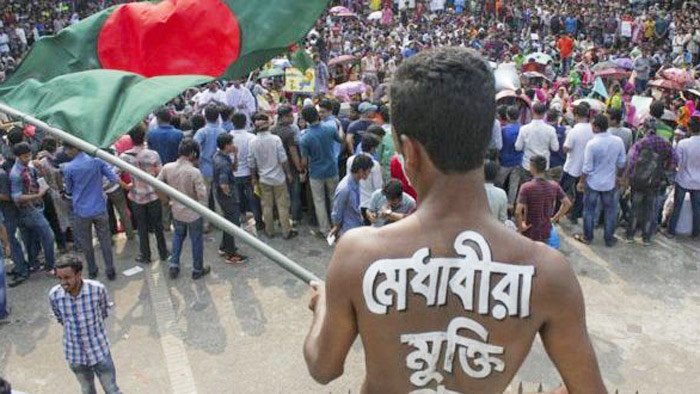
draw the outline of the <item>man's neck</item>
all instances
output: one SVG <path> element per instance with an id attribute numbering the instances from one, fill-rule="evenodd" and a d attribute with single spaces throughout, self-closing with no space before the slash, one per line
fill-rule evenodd
<path id="1" fill-rule="evenodd" d="M 418 196 L 420 200 L 420 210 L 425 215 L 433 220 L 454 216 L 455 212 L 459 212 L 461 216 L 483 217 L 488 214 L 489 210 L 485 191 L 483 186 L 484 182 L 483 177 L 479 172 L 483 173 L 483 169 L 477 169 L 464 174 L 448 175 L 441 174 L 435 177 L 426 185 L 422 187 L 417 187 Z"/>

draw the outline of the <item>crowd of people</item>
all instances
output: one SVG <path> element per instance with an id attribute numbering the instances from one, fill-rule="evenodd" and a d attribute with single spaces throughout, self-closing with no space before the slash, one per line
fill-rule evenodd
<path id="1" fill-rule="evenodd" d="M 497 75 L 497 113 L 484 169 L 485 191 L 492 214 L 515 231 L 558 248 L 559 238 L 554 224 L 566 217 L 573 225 L 582 220 L 582 232 L 573 236 L 582 243 L 592 243 L 596 225 L 603 225 L 605 245 L 614 247 L 616 227 L 625 227 L 624 240 L 634 242 L 638 229 L 646 246 L 658 231 L 674 238 L 683 212 L 692 212 L 692 237 L 700 237 L 700 111 L 700 92 L 695 91 L 695 68 L 700 62 L 700 10 L 689 1 L 551 2 L 535 0 L 470 2 L 458 1 L 341 1 L 332 5 L 346 7 L 342 12 L 328 11 L 306 38 L 306 49 L 314 60 L 314 95 L 286 92 L 280 77 L 258 78 L 257 71 L 248 79 L 215 82 L 189 90 L 162 107 L 114 143 L 113 153 L 261 237 L 293 239 L 306 221 L 315 236 L 331 244 L 355 227 L 388 225 L 410 216 L 420 202 L 405 170 L 405 158 L 397 152 L 389 108 L 389 81 L 404 59 L 435 47 L 458 46 L 472 48 L 490 62 Z M 212 267 L 204 263 L 203 237 L 210 225 L 197 213 L 157 191 L 147 183 L 34 128 L 5 117 L 1 144 L 0 199 L 4 224 L 0 239 L 14 264 L 9 287 L 19 286 L 38 270 L 55 276 L 57 255 L 69 253 L 71 242 L 84 258 L 90 280 L 100 275 L 92 240 L 95 228 L 107 279 L 116 279 L 111 236 L 124 231 L 128 242 L 139 242 L 138 264 L 153 262 L 149 234 L 155 234 L 158 258 L 169 266 L 170 279 L 179 277 L 182 247 L 187 235 L 191 241 L 193 280 L 209 274 Z M 9 1 L 0 6 L 0 81 L 14 70 L 29 46 L 43 35 L 52 34 L 107 5 L 103 2 Z M 223 234 L 217 251 L 225 263 L 240 264 L 249 260 L 231 235 Z M 516 70 L 516 83 L 498 88 L 502 69 Z M 9 314 L 5 299 L 4 273 L 0 272 L 0 320 Z M 600 74 L 598 64 L 627 63 L 616 73 Z M 669 70 L 680 70 L 690 77 L 681 82 L 663 78 Z M 362 90 L 340 93 L 335 89 L 348 82 L 362 83 Z M 648 98 L 645 115 L 636 98 Z M 77 270 L 75 258 L 60 267 Z M 424 111 L 436 111 L 431 102 L 424 102 Z M 657 89 L 654 80 L 670 81 Z M 169 246 L 164 233 L 174 232 Z"/>

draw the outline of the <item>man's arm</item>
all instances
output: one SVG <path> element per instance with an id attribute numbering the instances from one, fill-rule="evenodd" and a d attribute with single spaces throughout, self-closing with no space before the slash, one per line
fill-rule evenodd
<path id="1" fill-rule="evenodd" d="M 51 298 L 51 293 L 49 299 L 52 311 L 59 324 L 63 325 L 63 321 L 62 316 L 58 307 L 55 301 Z"/>
<path id="2" fill-rule="evenodd" d="M 526 213 L 526 205 L 520 202 L 518 202 L 516 206 L 516 210 L 515 214 L 516 218 L 516 224 L 519 232 L 522 233 L 528 230 L 532 226 L 527 224 L 524 220 Z"/>
<path id="3" fill-rule="evenodd" d="M 568 196 L 564 196 L 564 198 L 560 200 L 561 204 L 559 211 L 552 217 L 551 221 L 555 223 L 558 223 L 562 217 L 566 215 L 573 205 L 572 202 Z"/>
<path id="4" fill-rule="evenodd" d="M 296 145 L 290 145 L 289 148 L 290 153 L 292 162 L 299 173 L 302 173 L 304 169 L 304 166 L 301 159 L 298 149 Z"/>
<path id="5" fill-rule="evenodd" d="M 331 222 L 333 226 L 331 233 L 333 234 L 337 233 L 341 226 L 343 222 L 343 217 L 348 201 L 348 192 L 345 190 L 340 190 L 334 197 L 331 213 Z"/>
<path id="6" fill-rule="evenodd" d="M 520 132 L 519 132 L 514 146 L 516 151 L 522 151 L 524 147 L 524 135 L 525 133 L 523 129 L 521 128 Z"/>
<path id="7" fill-rule="evenodd" d="M 547 263 L 546 272 L 539 275 L 540 279 L 540 291 L 538 296 L 542 298 L 542 308 L 544 315 L 544 322 L 540 328 L 539 333 L 548 354 L 560 374 L 569 393 L 606 393 L 607 391 L 603 383 L 595 353 L 586 327 L 585 308 L 582 292 L 578 281 L 571 267 L 561 254 L 546 247 L 542 247 L 543 261 Z"/>
<path id="8" fill-rule="evenodd" d="M 339 377 L 343 374 L 345 360 L 349 350 L 358 334 L 357 322 L 354 309 L 350 298 L 352 279 L 346 263 L 357 248 L 353 236 L 343 238 L 339 243 L 330 264 L 325 284 L 321 283 L 312 283 L 312 289 L 314 293 L 310 302 L 310 308 L 314 313 L 313 322 L 304 344 L 304 355 L 310 375 L 319 383 L 326 384 Z"/>
<path id="9" fill-rule="evenodd" d="M 119 183 L 119 179 L 116 174 L 110 166 L 104 161 L 100 159 L 96 159 L 99 161 L 100 166 L 100 170 L 103 176 L 105 176 L 112 184 Z"/>
<path id="10" fill-rule="evenodd" d="M 550 135 L 550 151 L 553 152 L 558 152 L 560 147 L 559 145 L 559 141 L 557 137 L 556 130 L 552 128 Z"/>

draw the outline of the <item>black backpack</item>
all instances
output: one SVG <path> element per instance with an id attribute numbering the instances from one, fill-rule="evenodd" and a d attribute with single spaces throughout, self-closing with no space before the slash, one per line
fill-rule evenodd
<path id="1" fill-rule="evenodd" d="M 656 190 L 665 178 L 664 160 L 664 156 L 648 148 L 644 148 L 640 152 L 631 176 L 630 185 L 633 190 L 646 191 L 651 191 Z"/>

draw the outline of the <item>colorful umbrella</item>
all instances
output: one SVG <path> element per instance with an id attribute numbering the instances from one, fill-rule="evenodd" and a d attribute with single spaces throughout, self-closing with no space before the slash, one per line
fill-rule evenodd
<path id="1" fill-rule="evenodd" d="M 332 59 L 328 62 L 328 66 L 334 66 L 334 65 L 350 63 L 358 60 L 355 56 L 351 55 L 342 55 Z"/>
<path id="2" fill-rule="evenodd" d="M 334 88 L 332 92 L 333 96 L 347 102 L 351 101 L 351 96 L 357 94 L 363 94 L 367 92 L 371 89 L 370 86 L 360 81 L 351 81 L 339 85 Z"/>
<path id="3" fill-rule="evenodd" d="M 527 78 L 542 78 L 549 81 L 549 78 L 545 75 L 539 72 L 535 71 L 527 71 L 529 72 L 524 72 L 522 75 L 522 77 Z"/>
<path id="4" fill-rule="evenodd" d="M 619 79 L 623 78 L 627 78 L 631 76 L 631 72 L 620 68 L 607 68 L 596 70 L 594 74 L 594 78 L 598 77 L 605 78 Z"/>
<path id="5" fill-rule="evenodd" d="M 352 13 L 348 8 L 341 6 L 335 6 L 330 9 L 329 12 L 332 15 L 337 15 L 343 13 Z"/>
<path id="6" fill-rule="evenodd" d="M 686 85 L 691 84 L 694 80 L 693 76 L 691 72 L 687 70 L 678 68 L 667 68 L 669 69 L 661 70 L 660 75 L 665 79 L 670 80 L 678 83 L 682 85 Z"/>
<path id="7" fill-rule="evenodd" d="M 552 62 L 552 57 L 549 55 L 541 52 L 538 52 L 527 55 L 525 59 L 525 63 L 534 62 L 545 65 L 551 62 Z"/>
<path id="8" fill-rule="evenodd" d="M 618 66 L 615 62 L 611 61 L 605 61 L 594 64 L 591 68 L 592 71 L 596 71 L 606 69 L 613 68 L 617 68 Z"/>
<path id="9" fill-rule="evenodd" d="M 383 15 L 382 11 L 376 11 L 371 13 L 370 13 L 367 18 L 367 20 L 371 21 L 376 20 L 381 20 Z"/>
<path id="10" fill-rule="evenodd" d="M 664 90 L 684 90 L 684 85 L 678 82 L 668 79 L 656 79 L 649 82 L 648 85 L 652 87 Z"/>
<path id="11" fill-rule="evenodd" d="M 634 68 L 633 65 L 633 60 L 630 58 L 618 58 L 620 59 L 616 59 L 613 61 L 617 66 L 618 67 L 623 68 L 628 70 L 632 70 Z"/>

